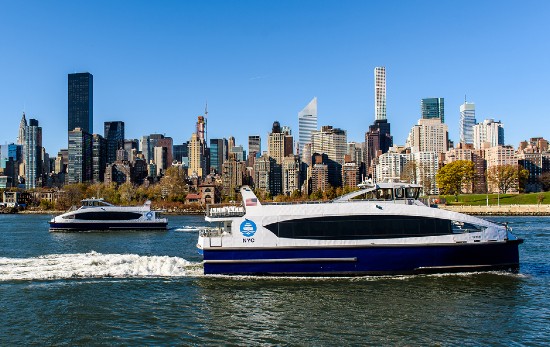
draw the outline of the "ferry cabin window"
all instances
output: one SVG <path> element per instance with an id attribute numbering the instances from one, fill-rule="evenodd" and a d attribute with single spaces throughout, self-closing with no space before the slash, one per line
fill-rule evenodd
<path id="1" fill-rule="evenodd" d="M 395 191 L 395 198 L 398 199 L 403 199 L 404 195 L 403 188 L 396 188 Z"/>
<path id="2" fill-rule="evenodd" d="M 393 198 L 392 189 L 390 188 L 381 188 L 377 190 L 377 199 L 382 200 L 392 200 Z"/>
<path id="3" fill-rule="evenodd" d="M 479 232 L 484 230 L 485 228 L 480 226 L 468 223 L 463 222 L 453 221 L 452 223 L 452 227 L 453 233 L 464 233 Z"/>
<path id="4" fill-rule="evenodd" d="M 412 199 L 417 199 L 419 194 L 419 188 L 417 187 L 406 187 L 405 190 L 406 197 Z"/>
<path id="5" fill-rule="evenodd" d="M 452 233 L 451 224 L 450 220 L 437 219 L 424 217 L 404 216 L 390 216 L 370 215 L 368 216 L 343 216 L 321 217 L 286 221 L 267 225 L 266 228 L 279 237 L 286 238 L 328 240 L 348 240 L 415 237 L 445 235 Z"/>

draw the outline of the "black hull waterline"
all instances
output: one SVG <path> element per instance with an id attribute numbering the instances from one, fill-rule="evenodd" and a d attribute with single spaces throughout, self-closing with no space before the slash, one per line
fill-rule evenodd
<path id="1" fill-rule="evenodd" d="M 108 222 L 84 223 L 50 223 L 50 231 L 61 232 L 93 231 L 117 231 L 132 230 L 167 230 L 167 222 L 151 222 L 129 223 L 114 223 L 110 221 Z"/>

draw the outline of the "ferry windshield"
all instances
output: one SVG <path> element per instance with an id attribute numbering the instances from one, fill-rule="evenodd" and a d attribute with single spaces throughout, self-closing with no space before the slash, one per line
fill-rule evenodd
<path id="1" fill-rule="evenodd" d="M 395 191 L 395 198 L 398 199 L 403 199 L 404 195 L 403 188 L 399 187 L 401 188 L 397 188 L 393 191 Z"/>
<path id="2" fill-rule="evenodd" d="M 417 199 L 419 195 L 420 188 L 416 187 L 407 187 L 405 190 L 406 197 L 410 199 Z"/>
<path id="3" fill-rule="evenodd" d="M 393 198 L 392 189 L 390 188 L 381 188 L 377 190 L 377 199 L 384 200 L 392 200 Z"/>

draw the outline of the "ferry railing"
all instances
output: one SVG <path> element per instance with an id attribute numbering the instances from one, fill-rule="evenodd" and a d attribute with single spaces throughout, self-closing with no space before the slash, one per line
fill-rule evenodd
<path id="1" fill-rule="evenodd" d="M 246 212 L 245 208 L 241 205 L 229 204 L 217 204 L 215 205 L 207 205 L 206 210 L 206 216 L 209 217 L 219 218 L 230 217 L 240 217 L 244 216 Z"/>

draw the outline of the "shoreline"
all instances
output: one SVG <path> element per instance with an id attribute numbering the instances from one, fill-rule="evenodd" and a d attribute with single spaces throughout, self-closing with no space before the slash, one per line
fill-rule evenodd
<path id="1" fill-rule="evenodd" d="M 550 216 L 550 204 L 542 204 L 540 205 L 493 205 L 485 206 L 463 205 L 452 206 L 450 205 L 440 205 L 438 208 L 450 211 L 479 216 Z"/>

